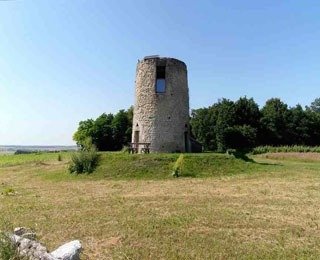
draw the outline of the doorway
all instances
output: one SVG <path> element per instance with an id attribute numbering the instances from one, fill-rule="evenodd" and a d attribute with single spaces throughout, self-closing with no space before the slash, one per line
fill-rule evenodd
<path id="1" fill-rule="evenodd" d="M 134 131 L 134 141 L 133 139 L 134 143 L 139 143 L 139 131 Z"/>

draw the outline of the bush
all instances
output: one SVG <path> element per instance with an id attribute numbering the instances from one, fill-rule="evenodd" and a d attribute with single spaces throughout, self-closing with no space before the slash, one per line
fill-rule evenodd
<path id="1" fill-rule="evenodd" d="M 182 175 L 183 171 L 184 161 L 184 157 L 182 153 L 178 158 L 173 167 L 173 171 L 172 174 L 173 177 L 178 177 Z"/>
<path id="2" fill-rule="evenodd" d="M 84 146 L 81 151 L 74 153 L 71 157 L 71 161 L 69 167 L 69 172 L 72 173 L 80 174 L 85 173 L 92 173 L 98 165 L 99 161 L 99 155 L 95 146 L 92 144 L 91 139 L 87 139 Z"/>
<path id="3" fill-rule="evenodd" d="M 58 161 L 62 161 L 62 155 L 60 154 L 58 154 L 58 158 L 57 159 Z"/>
<path id="4" fill-rule="evenodd" d="M 69 172 L 78 174 L 85 173 L 92 173 L 98 165 L 99 159 L 99 155 L 96 150 L 91 150 L 93 151 L 80 151 L 71 155 L 71 161 L 69 167 Z"/>

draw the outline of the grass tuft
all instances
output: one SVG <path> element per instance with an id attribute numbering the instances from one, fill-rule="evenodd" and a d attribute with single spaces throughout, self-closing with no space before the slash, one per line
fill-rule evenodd
<path id="1" fill-rule="evenodd" d="M 10 187 L 6 187 L 2 190 L 1 195 L 7 196 L 11 196 L 16 194 L 17 193 L 14 188 Z"/>
<path id="2" fill-rule="evenodd" d="M 174 177 L 178 177 L 182 175 L 183 171 L 184 161 L 184 157 L 182 153 L 178 158 L 174 165 L 172 175 Z"/>

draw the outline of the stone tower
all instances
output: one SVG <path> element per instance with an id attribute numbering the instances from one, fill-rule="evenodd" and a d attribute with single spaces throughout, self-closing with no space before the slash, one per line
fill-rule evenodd
<path id="1" fill-rule="evenodd" d="M 157 56 L 148 56 L 137 63 L 135 87 L 135 100 L 133 121 L 132 134 L 132 143 L 150 143 L 150 152 L 189 152 L 191 148 L 189 136 L 189 99 L 187 75 L 187 68 L 184 62 L 173 58 L 164 58 Z M 138 150 L 141 151 L 140 145 Z"/>

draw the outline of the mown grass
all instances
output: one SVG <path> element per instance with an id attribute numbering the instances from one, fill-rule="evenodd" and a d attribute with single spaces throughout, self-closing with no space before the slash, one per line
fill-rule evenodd
<path id="1" fill-rule="evenodd" d="M 13 226 L 28 226 L 36 231 L 40 240 L 52 249 L 72 239 L 81 239 L 85 248 L 83 259 L 288 259 L 316 259 L 320 257 L 320 213 L 319 209 L 320 189 L 320 158 L 309 161 L 295 160 L 291 158 L 255 156 L 252 161 L 246 161 L 226 155 L 216 154 L 184 154 L 185 177 L 175 179 L 171 175 L 173 166 L 179 154 L 130 155 L 119 153 L 103 153 L 101 164 L 93 174 L 76 176 L 67 173 L 68 160 L 57 161 L 57 157 L 49 157 L 38 163 L 24 154 L 26 160 L 21 159 L 18 163 L 0 167 L 0 217 L 9 219 Z"/>
<path id="2" fill-rule="evenodd" d="M 23 154 L 19 154 L 15 155 L 11 154 L 0 154 L 0 167 L 14 166 L 23 164 L 34 163 L 39 163 L 50 162 L 58 160 L 62 160 L 61 161 L 70 159 L 70 152 L 52 153 L 38 152 L 40 153 Z"/>

